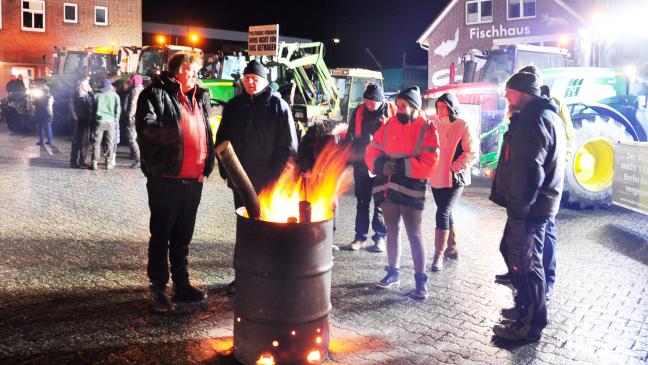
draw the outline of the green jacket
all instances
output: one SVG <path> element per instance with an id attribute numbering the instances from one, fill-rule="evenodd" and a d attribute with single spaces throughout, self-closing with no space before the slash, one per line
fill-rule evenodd
<path id="1" fill-rule="evenodd" d="M 121 110 L 120 99 L 116 92 L 112 89 L 102 89 L 94 95 L 95 101 L 95 111 L 96 123 L 116 123 L 120 120 Z"/>

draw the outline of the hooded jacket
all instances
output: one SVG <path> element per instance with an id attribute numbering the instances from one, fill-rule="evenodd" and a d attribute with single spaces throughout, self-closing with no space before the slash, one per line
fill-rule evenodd
<path id="1" fill-rule="evenodd" d="M 458 100 L 451 94 L 444 94 L 436 100 L 446 104 L 449 112 L 449 116 L 440 118 L 434 121 L 439 137 L 439 144 L 440 146 L 438 167 L 434 170 L 430 179 L 430 184 L 432 188 L 450 188 L 454 186 L 453 180 L 461 184 L 466 186 L 471 184 L 471 174 L 470 167 L 478 159 L 478 142 L 476 142 L 473 134 L 467 122 L 457 117 L 459 110 Z"/>
<path id="2" fill-rule="evenodd" d="M 505 134 L 495 178 L 492 186 L 490 199 L 499 205 L 505 207 L 510 218 L 515 219 L 522 219 L 528 216 L 547 218 L 555 216 L 558 211 L 562 194 L 565 168 L 566 139 L 562 127 L 562 122 L 556 113 L 558 108 L 551 100 L 544 98 L 536 98 L 528 103 L 522 111 L 512 115 L 508 131 Z"/>
<path id="3" fill-rule="evenodd" d="M 121 112 L 122 111 L 120 98 L 119 97 L 109 82 L 104 82 L 103 87 L 98 92 L 94 94 L 95 102 L 95 117 L 97 123 L 119 123 Z"/>
<path id="4" fill-rule="evenodd" d="M 287 163 L 290 156 L 295 155 L 297 151 L 297 138 L 295 126 L 290 108 L 284 100 L 268 86 L 259 93 L 253 96 L 244 93 L 233 98 L 227 103 L 223 111 L 222 118 L 216 137 L 216 146 L 224 141 L 229 140 L 242 166 L 248 175 L 252 184 L 257 192 L 279 177 Z M 219 165 L 220 176 L 226 179 L 227 175 L 224 169 Z"/>
<path id="5" fill-rule="evenodd" d="M 135 124 L 137 135 L 137 140 L 141 153 L 141 168 L 146 177 L 177 176 L 181 170 L 184 152 L 182 131 L 180 127 L 181 109 L 179 97 L 180 85 L 169 72 L 164 72 L 154 82 L 140 93 L 137 102 L 137 110 L 135 116 Z M 203 175 L 208 177 L 214 167 L 215 155 L 212 134 L 208 124 L 207 107 L 206 103 L 209 98 L 209 93 L 204 89 L 196 86 L 194 97 L 203 114 L 206 132 L 207 154 Z"/>

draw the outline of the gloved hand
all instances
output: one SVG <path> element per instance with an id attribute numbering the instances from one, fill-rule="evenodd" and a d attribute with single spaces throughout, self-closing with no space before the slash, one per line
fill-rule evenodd
<path id="1" fill-rule="evenodd" d="M 384 163 L 382 172 L 384 176 L 389 176 L 395 173 L 396 171 L 396 161 L 391 159 L 387 159 Z"/>

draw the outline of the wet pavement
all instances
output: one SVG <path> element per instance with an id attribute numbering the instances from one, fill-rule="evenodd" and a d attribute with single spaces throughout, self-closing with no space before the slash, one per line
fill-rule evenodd
<path id="1" fill-rule="evenodd" d="M 149 214 L 143 173 L 128 168 L 127 149 L 122 146 L 115 171 L 69 169 L 69 141 L 58 137 L 53 146 L 38 147 L 34 136 L 13 135 L 0 123 L 0 363 L 68 364 L 232 364 L 232 304 L 223 287 L 233 279 L 232 259 L 235 225 L 230 191 L 216 174 L 205 185 L 189 259 L 192 282 L 209 289 L 209 309 L 160 316 L 150 311 L 147 296 L 146 258 Z M 488 183 L 479 182 L 467 189 L 454 214 L 459 229 L 460 259 L 447 265 L 445 271 L 429 275 L 430 299 L 419 303 L 406 295 L 414 286 L 410 250 L 404 239 L 401 287 L 381 292 L 372 285 L 384 275 L 385 256 L 368 252 L 335 251 L 332 284 L 331 354 L 326 364 L 645 364 L 648 360 L 648 217 L 616 207 L 594 211 L 562 210 L 557 219 L 558 253 L 557 283 L 549 309 L 550 323 L 539 343 L 524 344 L 493 341 L 491 328 L 499 319 L 499 309 L 512 306 L 511 289 L 494 283 L 493 276 L 505 270 L 498 248 L 506 212 L 487 201 Z M 336 244 L 352 241 L 355 201 L 351 194 L 340 199 Z M 429 203 L 424 216 L 424 234 L 431 249 L 434 230 L 434 203 Z"/>

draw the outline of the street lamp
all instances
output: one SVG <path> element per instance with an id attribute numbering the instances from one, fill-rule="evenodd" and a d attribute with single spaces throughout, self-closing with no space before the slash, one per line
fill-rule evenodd
<path id="1" fill-rule="evenodd" d="M 334 38 L 332 39 L 334 44 L 338 44 L 340 43 L 340 39 L 338 38 Z"/>
<path id="2" fill-rule="evenodd" d="M 164 45 L 166 41 L 166 38 L 164 36 L 160 35 L 157 37 L 157 41 L 160 45 Z"/>
<path id="3" fill-rule="evenodd" d="M 192 48 L 195 48 L 195 46 L 199 38 L 197 34 L 195 33 L 191 33 L 189 36 L 190 42 L 191 40 Z"/>

